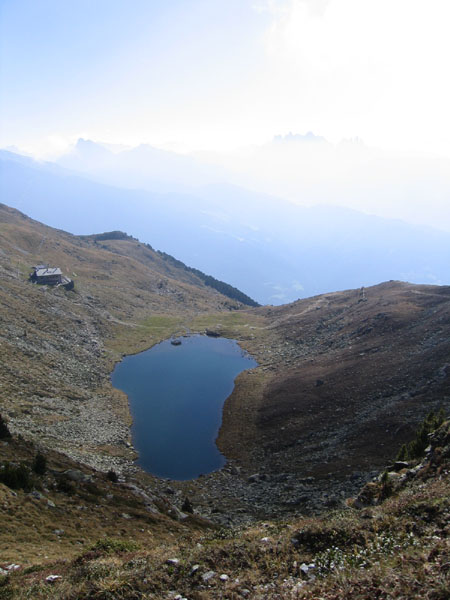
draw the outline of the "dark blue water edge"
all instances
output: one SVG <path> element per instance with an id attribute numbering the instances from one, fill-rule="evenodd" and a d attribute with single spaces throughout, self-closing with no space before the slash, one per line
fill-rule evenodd
<path id="1" fill-rule="evenodd" d="M 144 352 L 126 357 L 115 368 L 111 377 L 113 386 L 125 392 L 129 399 L 130 409 L 133 420 L 132 431 L 133 444 L 139 454 L 137 464 L 146 471 L 159 477 L 177 480 L 189 480 L 222 468 L 226 462 L 215 443 L 221 423 L 223 406 L 227 397 L 232 393 L 236 376 L 243 371 L 257 366 L 256 361 L 247 353 L 241 349 L 235 340 L 196 335 L 181 338 L 181 345 L 174 346 L 168 339 Z"/>

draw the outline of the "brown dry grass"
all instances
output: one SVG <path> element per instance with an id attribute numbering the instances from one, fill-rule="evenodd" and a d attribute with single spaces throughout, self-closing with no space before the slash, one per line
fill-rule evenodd
<path id="1" fill-rule="evenodd" d="M 220 598 L 233 600 L 245 596 L 256 599 L 326 599 L 351 598 L 355 600 L 423 598 L 427 600 L 445 600 L 450 592 L 448 525 L 450 488 L 447 473 L 417 481 L 381 505 L 362 512 L 350 509 L 329 514 L 322 518 L 297 519 L 287 523 L 264 523 L 243 531 L 210 533 L 197 538 L 197 544 L 177 535 L 162 545 L 156 541 L 137 551 L 119 542 L 104 542 L 100 547 L 80 554 L 75 560 L 62 562 L 44 562 L 33 570 L 13 573 L 0 591 L 0 598 L 24 599 L 32 597 L 38 599 L 100 598 L 104 599 L 169 598 L 169 589 L 193 599 Z M 316 563 L 315 579 L 302 573 L 301 564 Z M 43 578 L 51 573 L 61 575 L 61 581 L 49 586 Z M 205 582 L 202 576 L 212 570 L 217 574 Z M 166 564 L 168 558 L 179 558 L 179 565 Z M 219 574 L 229 575 L 228 581 L 220 581 Z M 334 553 L 335 566 L 329 561 L 330 551 Z M 193 573 L 194 564 L 199 568 Z"/>
<path id="2" fill-rule="evenodd" d="M 122 484 L 110 482 L 104 474 L 81 466 L 82 471 L 91 477 L 91 482 L 70 482 L 68 491 L 61 491 L 59 484 L 62 478 L 61 474 L 68 469 L 81 469 L 79 464 L 54 451 L 43 451 L 48 461 L 48 470 L 43 476 L 33 475 L 34 488 L 41 496 L 19 489 L 12 490 L 0 482 L 0 529 L 1 533 L 0 564 L 19 563 L 24 567 L 56 560 L 62 557 L 70 559 L 101 538 L 108 537 L 119 538 L 123 541 L 134 542 L 144 548 L 151 544 L 170 544 L 171 539 L 195 536 L 196 529 L 206 526 L 197 519 L 182 525 L 164 514 L 165 506 L 162 497 L 160 505 L 163 512 L 159 514 L 149 512 L 143 500 Z M 6 461 L 31 465 L 38 448 L 31 443 L 14 437 L 7 441 L 0 441 L 0 464 Z"/>

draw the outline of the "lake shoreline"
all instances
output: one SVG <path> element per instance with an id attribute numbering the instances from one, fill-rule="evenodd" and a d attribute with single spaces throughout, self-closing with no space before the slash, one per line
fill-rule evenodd
<path id="1" fill-rule="evenodd" d="M 257 367 L 257 361 L 234 340 L 218 335 L 190 333 L 183 336 L 173 336 L 138 354 L 126 357 L 115 366 L 110 378 L 112 386 L 126 394 L 133 423 L 131 430 L 133 445 L 139 455 L 136 465 L 154 476 L 174 480 L 189 480 L 224 467 L 228 459 L 219 450 L 216 443 L 222 424 L 223 407 L 234 389 L 236 379 L 240 372 Z M 189 465 L 185 472 L 183 465 Z"/>

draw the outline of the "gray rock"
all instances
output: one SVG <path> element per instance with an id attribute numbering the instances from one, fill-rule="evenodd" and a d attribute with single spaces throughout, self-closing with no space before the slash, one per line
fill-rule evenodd
<path id="1" fill-rule="evenodd" d="M 178 566 L 180 562 L 180 560 L 176 558 L 169 558 L 168 560 L 167 558 L 166 564 L 172 566 Z"/>
<path id="2" fill-rule="evenodd" d="M 91 476 L 88 475 L 79 470 L 75 469 L 69 469 L 71 470 L 66 470 L 63 474 L 69 479 L 76 482 L 87 482 L 91 480 Z"/>
<path id="3" fill-rule="evenodd" d="M 175 520 L 180 521 L 186 520 L 188 517 L 188 515 L 179 510 L 176 506 L 172 505 L 171 505 L 168 511 L 168 515 L 175 519 Z"/>
<path id="4" fill-rule="evenodd" d="M 216 576 L 216 572 L 212 571 L 209 571 L 202 575 L 202 579 L 204 582 L 208 582 L 209 581 L 214 577 Z"/>
<path id="5" fill-rule="evenodd" d="M 409 468 L 409 463 L 405 461 L 396 461 L 393 466 L 393 468 L 395 471 L 399 471 L 405 468 Z"/>

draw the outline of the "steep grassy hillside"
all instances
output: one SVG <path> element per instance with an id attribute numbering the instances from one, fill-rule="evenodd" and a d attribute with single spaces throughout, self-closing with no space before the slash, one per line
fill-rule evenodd
<path id="1" fill-rule="evenodd" d="M 43 444 L 68 452 L 72 457 L 106 469 L 111 462 L 117 469 L 135 456 L 127 444 L 130 420 L 126 397 L 110 386 L 109 377 L 114 364 L 123 354 L 141 350 L 177 332 L 184 333 L 192 317 L 207 312 L 230 311 L 242 308 L 242 304 L 224 296 L 206 285 L 194 274 L 169 263 L 148 247 L 129 237 L 122 239 L 83 239 L 45 226 L 4 205 L 0 205 L 0 297 L 1 343 L 0 356 L 3 367 L 0 374 L 2 412 L 9 417 L 12 430 L 40 440 Z M 73 291 L 29 283 L 28 276 L 32 266 L 41 262 L 60 267 L 76 283 Z"/>
<path id="2" fill-rule="evenodd" d="M 447 600 L 450 594 L 449 564 L 450 554 L 449 532 L 450 500 L 449 472 L 450 434 L 448 421 L 431 435 L 425 457 L 413 463 L 396 463 L 390 472 L 382 474 L 364 488 L 356 499 L 350 499 L 344 507 L 314 518 L 296 518 L 286 522 L 271 520 L 240 530 L 212 530 L 190 516 L 181 525 L 162 515 L 149 514 L 141 498 L 134 496 L 132 487 L 121 484 L 112 484 L 98 477 L 77 485 L 70 495 L 58 488 L 56 472 L 40 477 L 44 493 L 13 493 L 0 482 L 1 512 L 7 511 L 9 518 L 2 537 L 10 542 L 14 563 L 3 562 L 8 552 L 0 556 L 0 598 L 11 600 L 73 600 L 77 599 L 126 600 L 145 600 L 190 598 L 194 600 L 251 598 L 257 600 L 331 600 L 352 599 L 407 600 L 417 598 L 425 600 Z M 93 531 L 104 537 L 92 543 Z M 114 538 L 106 537 L 116 525 Z"/>

